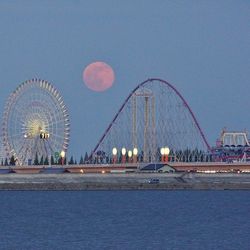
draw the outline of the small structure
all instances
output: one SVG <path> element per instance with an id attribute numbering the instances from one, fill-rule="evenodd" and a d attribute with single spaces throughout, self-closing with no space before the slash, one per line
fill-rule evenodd
<path id="1" fill-rule="evenodd" d="M 155 172 L 168 173 L 172 173 L 176 171 L 175 168 L 174 168 L 169 165 L 165 163 L 150 163 L 146 165 L 141 168 L 140 167 L 140 171 Z"/>

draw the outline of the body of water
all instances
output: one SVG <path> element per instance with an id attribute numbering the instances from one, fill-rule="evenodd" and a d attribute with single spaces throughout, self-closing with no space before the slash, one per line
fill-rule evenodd
<path id="1" fill-rule="evenodd" d="M 250 191 L 244 191 L 50 191 L 46 192 L 32 191 L 0 191 L 0 249 L 198 249 L 236 249 L 245 250 L 250 249 Z"/>

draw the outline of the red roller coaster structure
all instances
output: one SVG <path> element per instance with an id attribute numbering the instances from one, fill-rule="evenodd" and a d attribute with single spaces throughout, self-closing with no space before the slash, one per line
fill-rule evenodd
<path id="1" fill-rule="evenodd" d="M 112 152 L 116 148 L 115 155 L 118 159 L 124 158 L 129 161 L 134 149 L 136 149 L 136 159 L 145 162 L 159 161 L 161 154 L 161 147 L 169 148 L 169 153 L 170 159 L 177 161 L 191 161 L 196 160 L 202 155 L 207 154 L 210 150 L 210 146 L 195 116 L 187 102 L 177 89 L 172 85 L 166 81 L 158 78 L 151 78 L 142 82 L 135 88 L 131 92 L 125 100 L 93 150 L 90 159 L 97 159 L 98 162 L 108 162 L 113 157 Z"/>

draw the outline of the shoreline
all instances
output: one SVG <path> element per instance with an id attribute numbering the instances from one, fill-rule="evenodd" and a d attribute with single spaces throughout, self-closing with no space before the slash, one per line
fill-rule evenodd
<path id="1" fill-rule="evenodd" d="M 207 185 L 206 183 L 199 185 L 175 185 L 167 184 L 169 185 L 163 184 L 155 184 L 145 185 L 147 184 L 135 185 L 131 184 L 125 185 L 118 185 L 110 184 L 112 185 L 104 184 L 105 185 L 100 184 L 94 185 L 96 184 L 72 184 L 74 183 L 68 184 L 61 184 L 47 183 L 46 185 L 42 184 L 36 184 L 21 183 L 17 184 L 0 184 L 0 191 L 101 191 L 122 190 L 126 191 L 133 190 L 165 190 L 169 191 L 182 190 L 237 190 L 250 190 L 250 184 L 246 185 L 234 185 L 230 184 L 214 185 Z"/>
<path id="2" fill-rule="evenodd" d="M 73 190 L 77 191 L 86 190 L 250 190 L 250 174 L 216 174 L 178 173 L 167 174 L 165 173 L 131 173 L 127 174 L 50 174 L 4 174 L 0 175 L 0 191 L 21 190 L 47 191 L 51 190 L 60 191 Z M 155 178 L 159 179 L 159 183 L 154 184 L 148 183 L 151 178 Z"/>

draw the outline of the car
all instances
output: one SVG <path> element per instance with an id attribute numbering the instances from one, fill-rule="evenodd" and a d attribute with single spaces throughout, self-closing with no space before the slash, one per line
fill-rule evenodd
<path id="1" fill-rule="evenodd" d="M 160 180 L 156 178 L 153 178 L 149 180 L 148 183 L 151 184 L 156 184 L 160 183 Z"/>

